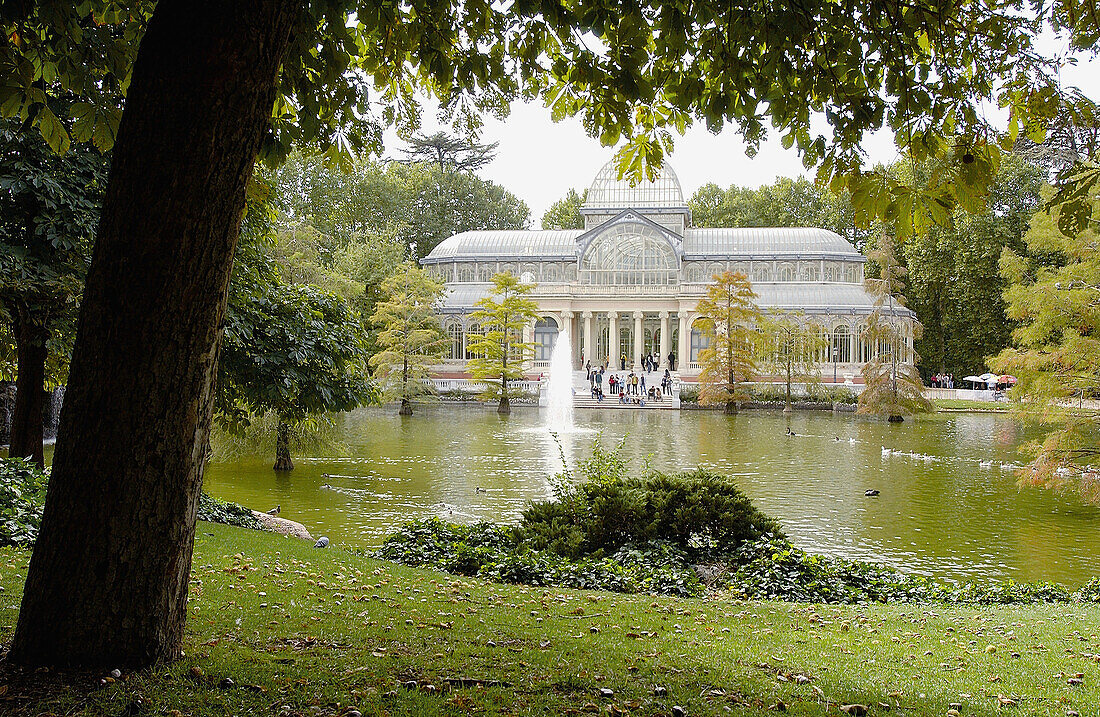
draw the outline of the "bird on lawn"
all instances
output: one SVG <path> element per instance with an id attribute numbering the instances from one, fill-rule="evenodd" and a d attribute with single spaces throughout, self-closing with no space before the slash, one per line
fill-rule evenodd
<path id="1" fill-rule="evenodd" d="M 279 514 L 281 509 L 281 505 L 282 504 L 278 505 L 274 508 L 266 512 L 269 516 L 270 515 L 274 516 Z"/>

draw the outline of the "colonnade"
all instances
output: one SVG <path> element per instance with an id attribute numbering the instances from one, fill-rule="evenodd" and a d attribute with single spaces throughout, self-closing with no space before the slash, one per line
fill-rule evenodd
<path id="1" fill-rule="evenodd" d="M 657 349 L 662 367 L 668 366 L 668 353 L 675 352 L 677 370 L 686 361 L 690 347 L 690 320 L 694 317 L 685 312 L 663 311 L 644 311 L 587 310 L 583 311 L 565 311 L 548 315 L 559 317 L 559 327 L 569 333 L 576 357 L 582 366 L 587 360 L 600 365 L 606 360 L 617 369 L 623 352 L 620 337 L 623 328 L 630 327 L 630 346 L 629 367 L 637 368 L 641 366 L 645 341 L 645 327 L 647 320 L 658 320 L 657 333 Z M 596 332 L 601 332 L 606 321 L 607 345 L 603 348 L 598 346 L 602 342 Z M 677 346 L 673 347 L 672 339 L 674 329 L 678 336 Z"/>

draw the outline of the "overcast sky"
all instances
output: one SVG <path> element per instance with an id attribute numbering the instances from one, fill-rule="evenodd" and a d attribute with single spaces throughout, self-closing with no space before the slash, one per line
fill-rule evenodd
<path id="1" fill-rule="evenodd" d="M 588 186 L 598 171 L 614 152 L 586 135 L 579 120 L 570 118 L 558 123 L 551 122 L 549 110 L 539 104 L 529 105 L 516 104 L 505 122 L 488 119 L 482 134 L 482 142 L 499 142 L 496 159 L 477 174 L 503 186 L 526 202 L 531 211 L 532 227 L 538 229 L 542 215 L 550 205 L 572 188 L 580 191 Z M 674 153 L 667 160 L 680 179 L 686 200 L 703 184 L 713 182 L 724 188 L 732 184 L 753 187 L 771 183 L 778 177 L 812 176 L 812 172 L 804 169 L 794 150 L 783 150 L 777 135 L 770 137 L 754 158 L 746 157 L 744 143 L 732 128 L 715 136 L 699 125 L 690 129 L 684 137 L 676 136 Z M 1062 76 L 1064 84 L 1078 86 L 1091 98 L 1100 100 L 1100 60 L 1085 58 L 1078 65 L 1064 68 Z M 863 148 L 870 164 L 891 162 L 897 155 L 890 132 L 881 132 L 865 138 Z M 387 138 L 388 156 L 398 156 L 394 149 L 402 144 L 391 134 Z M 425 111 L 423 131 L 429 134 L 439 129 Z M 1051 40 L 1050 52 L 1065 51 L 1065 44 Z"/>

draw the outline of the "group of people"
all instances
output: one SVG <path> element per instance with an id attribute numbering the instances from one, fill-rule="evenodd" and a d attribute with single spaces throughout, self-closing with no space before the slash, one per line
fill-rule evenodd
<path id="1" fill-rule="evenodd" d="M 643 362 L 643 371 L 639 373 L 632 371 L 622 375 L 611 373 L 607 379 L 607 387 L 612 395 L 618 395 L 620 403 L 645 405 L 645 400 L 662 401 L 666 395 L 672 395 L 672 380 L 671 371 L 666 368 L 659 384 L 651 384 L 647 389 L 647 376 L 658 369 L 654 364 Z M 603 388 L 606 366 L 600 366 L 593 369 L 588 361 L 586 368 L 592 397 L 601 403 L 605 397 Z"/>
<path id="2" fill-rule="evenodd" d="M 650 373 L 658 371 L 660 367 L 660 357 L 658 352 L 655 351 L 650 354 L 646 354 L 642 356 L 641 361 L 642 368 L 646 373 Z M 667 369 L 671 371 L 676 371 L 676 353 L 670 352 L 667 356 Z M 619 358 L 620 370 L 625 371 L 627 368 L 627 358 L 624 353 Z M 585 364 L 590 374 L 591 372 L 591 363 L 590 361 Z M 605 362 L 603 367 L 607 368 L 607 362 Z"/>
<path id="3" fill-rule="evenodd" d="M 933 387 L 951 389 L 955 388 L 955 380 L 953 374 L 944 374 L 938 373 L 933 375 L 931 381 Z"/>

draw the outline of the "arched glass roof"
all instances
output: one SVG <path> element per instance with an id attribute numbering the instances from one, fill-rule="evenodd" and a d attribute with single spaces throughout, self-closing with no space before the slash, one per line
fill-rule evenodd
<path id="1" fill-rule="evenodd" d="M 541 259 L 576 259 L 575 239 L 584 232 L 580 230 L 560 230 L 548 231 L 526 230 L 483 230 L 463 232 L 450 237 L 436 246 L 421 263 L 428 264 L 457 260 L 521 258 L 534 260 Z"/>
<path id="2" fill-rule="evenodd" d="M 666 161 L 662 164 L 657 179 L 652 182 L 644 180 L 632 187 L 627 178 L 619 179 L 616 160 L 612 159 L 606 163 L 596 176 L 589 188 L 584 209 L 607 209 L 681 207 L 686 206 L 678 177 Z"/>
<path id="3" fill-rule="evenodd" d="M 843 237 L 829 230 L 817 228 L 760 228 L 713 228 L 687 229 L 683 241 L 685 258 L 744 256 L 758 257 L 799 255 L 808 256 L 841 256 L 847 260 L 863 261 L 864 257 Z"/>

